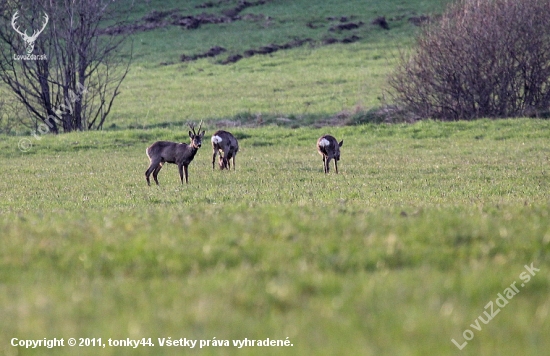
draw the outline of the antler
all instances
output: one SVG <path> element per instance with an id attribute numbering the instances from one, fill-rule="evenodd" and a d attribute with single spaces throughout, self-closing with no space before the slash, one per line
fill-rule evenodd
<path id="1" fill-rule="evenodd" d="M 45 28 L 49 20 L 48 14 L 44 13 L 44 19 L 45 21 L 41 29 L 37 31 L 34 31 L 33 35 L 29 37 L 26 32 L 26 29 L 24 33 L 23 33 L 19 30 L 19 26 L 17 26 L 16 21 L 19 18 L 18 11 L 16 11 L 13 16 L 11 22 L 12 26 L 17 33 L 24 37 L 26 41 L 35 41 L 38 36 Z"/>
<path id="2" fill-rule="evenodd" d="M 203 121 L 201 120 L 198 131 L 199 135 L 200 133 Z"/>
<path id="3" fill-rule="evenodd" d="M 188 125 L 192 131 L 193 135 L 197 135 L 196 134 L 194 127 L 194 124 L 190 123 L 188 123 Z"/>
<path id="4" fill-rule="evenodd" d="M 16 27 L 16 21 L 19 16 L 18 15 L 18 11 L 16 11 L 13 16 L 11 22 L 12 26 L 16 32 L 22 36 L 28 37 L 25 30 L 25 33 L 23 33 L 19 31 L 19 27 Z"/>
<path id="5" fill-rule="evenodd" d="M 202 126 L 203 121 L 201 120 L 198 131 L 195 131 L 194 124 L 190 123 L 188 123 L 188 124 L 192 131 L 194 135 L 197 135 L 198 132 L 200 135 L 200 131 Z"/>
<path id="6" fill-rule="evenodd" d="M 44 30 L 48 22 L 49 18 L 47 14 L 45 13 L 44 12 L 44 17 L 45 21 L 42 28 L 38 31 L 34 31 L 33 35 L 29 38 L 32 40 L 35 40 L 40 33 Z"/>

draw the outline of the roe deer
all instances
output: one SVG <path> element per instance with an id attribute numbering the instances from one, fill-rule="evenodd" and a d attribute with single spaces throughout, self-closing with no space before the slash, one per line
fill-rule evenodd
<path id="1" fill-rule="evenodd" d="M 334 158 L 334 162 L 336 173 L 338 173 L 337 163 L 340 159 L 340 148 L 343 144 L 343 140 L 339 142 L 331 135 L 324 135 L 318 139 L 317 143 L 317 147 L 319 154 L 321 154 L 323 158 L 324 173 L 329 173 L 329 164 L 330 160 Z"/>
<path id="2" fill-rule="evenodd" d="M 238 142 L 236 138 L 230 133 L 226 131 L 220 130 L 215 132 L 211 139 L 213 149 L 212 164 L 213 169 L 215 169 L 215 158 L 217 153 L 219 153 L 219 168 L 222 170 L 226 168 L 230 170 L 231 166 L 230 161 L 232 158 L 233 162 L 233 168 L 235 171 L 235 157 L 239 149 Z"/>
<path id="3" fill-rule="evenodd" d="M 205 131 L 200 132 L 202 124 L 202 121 L 197 132 L 195 130 L 194 125 L 190 124 L 189 125 L 192 131 L 189 131 L 189 136 L 191 140 L 190 144 L 180 143 L 165 141 L 158 141 L 154 143 L 146 149 L 146 153 L 150 160 L 150 165 L 145 174 L 148 185 L 150 185 L 150 178 L 151 172 L 157 185 L 159 185 L 157 176 L 164 163 L 170 163 L 177 164 L 178 166 L 181 182 L 183 185 L 183 177 L 185 172 L 185 182 L 188 183 L 188 167 L 198 150 L 201 146 Z"/>

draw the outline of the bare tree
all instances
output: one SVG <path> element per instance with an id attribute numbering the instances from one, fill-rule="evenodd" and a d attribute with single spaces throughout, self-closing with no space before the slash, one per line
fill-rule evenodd
<path id="1" fill-rule="evenodd" d="M 43 0 L 15 0 L 0 4 L 0 78 L 37 121 L 47 126 L 49 131 L 55 133 L 79 130 L 101 129 L 112 107 L 115 97 L 120 93 L 119 88 L 128 72 L 131 59 L 131 50 L 126 54 L 122 53 L 125 35 L 113 36 L 101 35 L 101 25 L 117 23 L 122 22 L 125 11 L 117 7 L 119 3 L 105 0 L 63 0 L 59 1 Z"/>
<path id="2" fill-rule="evenodd" d="M 21 104 L 13 98 L 5 97 L 0 97 L 0 133 L 9 134 L 15 132 L 17 128 L 24 127 L 32 127 L 32 122 L 26 119 L 24 115 L 25 110 L 23 109 Z"/>
<path id="3" fill-rule="evenodd" d="M 389 83 L 394 90 L 396 99 L 407 109 L 419 116 L 447 120 L 470 119 L 485 117 L 511 117 L 537 114 L 549 110 L 550 104 L 550 0 L 461 0 L 452 4 L 439 20 L 428 25 L 419 37 L 411 55 L 403 56 Z"/>

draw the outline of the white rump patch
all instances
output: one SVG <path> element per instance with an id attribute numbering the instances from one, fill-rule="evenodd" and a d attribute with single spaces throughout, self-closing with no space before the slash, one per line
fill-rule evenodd
<path id="1" fill-rule="evenodd" d="M 327 139 L 323 138 L 323 139 L 319 141 L 319 146 L 324 147 L 329 146 L 330 144 L 330 143 Z"/>
<path id="2" fill-rule="evenodd" d="M 216 144 L 222 142 L 222 138 L 216 135 L 214 136 L 212 136 L 211 140 L 213 144 Z"/>

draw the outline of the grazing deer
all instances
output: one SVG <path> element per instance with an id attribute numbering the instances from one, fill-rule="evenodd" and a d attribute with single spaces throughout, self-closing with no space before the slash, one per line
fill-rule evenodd
<path id="1" fill-rule="evenodd" d="M 226 131 L 220 130 L 215 132 L 211 139 L 213 149 L 212 164 L 213 169 L 215 169 L 215 158 L 217 153 L 219 153 L 219 168 L 222 170 L 226 168 L 230 170 L 231 166 L 230 161 L 232 158 L 233 162 L 233 168 L 235 171 L 235 157 L 239 149 L 238 142 L 236 138 L 230 133 Z"/>
<path id="2" fill-rule="evenodd" d="M 170 142 L 168 141 L 158 141 L 154 143 L 146 149 L 146 153 L 150 160 L 150 165 L 145 174 L 148 185 L 150 185 L 150 179 L 151 172 L 157 185 L 159 185 L 157 176 L 164 163 L 170 163 L 177 164 L 178 166 L 181 181 L 183 185 L 183 176 L 185 172 L 185 182 L 188 183 L 188 167 L 198 150 L 201 146 L 205 131 L 200 132 L 202 124 L 202 121 L 197 132 L 195 130 L 194 125 L 190 124 L 189 125 L 192 131 L 189 131 L 189 136 L 191 140 L 190 144 Z"/>
<path id="3" fill-rule="evenodd" d="M 339 142 L 331 135 L 324 135 L 318 139 L 317 143 L 317 147 L 319 154 L 321 154 L 323 158 L 324 173 L 329 173 L 329 164 L 330 160 L 334 158 L 334 162 L 336 173 L 338 173 L 337 163 L 340 159 L 340 148 L 343 144 L 343 140 Z"/>

